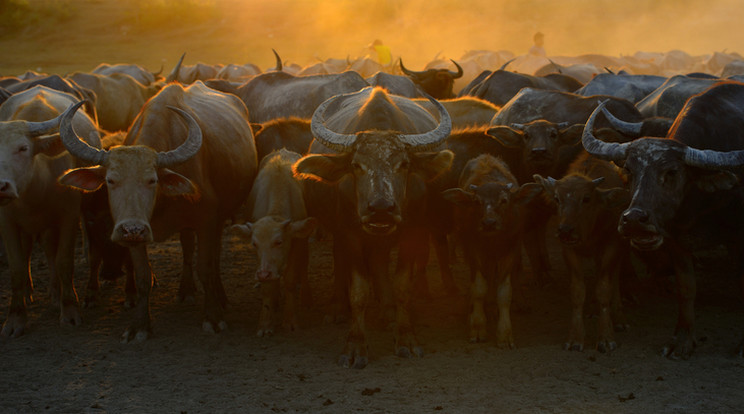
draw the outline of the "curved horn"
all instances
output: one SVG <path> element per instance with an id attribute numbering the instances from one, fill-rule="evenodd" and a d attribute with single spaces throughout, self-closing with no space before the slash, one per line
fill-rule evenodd
<path id="1" fill-rule="evenodd" d="M 505 70 L 508 65 L 515 60 L 516 60 L 516 57 L 514 57 L 503 64 L 499 69 L 500 70 Z"/>
<path id="2" fill-rule="evenodd" d="M 724 152 L 711 150 L 703 150 L 694 148 L 687 146 L 684 155 L 684 160 L 687 165 L 707 169 L 714 169 L 730 167 L 739 167 L 744 165 L 744 150 Z"/>
<path id="3" fill-rule="evenodd" d="M 104 164 L 108 152 L 91 146 L 77 136 L 72 125 L 72 120 L 74 115 L 79 108 L 86 101 L 82 101 L 73 104 L 62 114 L 59 129 L 61 141 L 70 154 L 84 161 L 97 165 Z"/>
<path id="4" fill-rule="evenodd" d="M 283 66 L 282 61 L 276 50 L 272 48 L 273 54 L 274 52 L 276 62 L 275 67 L 275 71 L 279 72 L 283 71 Z"/>
<path id="5" fill-rule="evenodd" d="M 353 144 L 356 138 L 356 134 L 342 134 L 332 131 L 325 126 L 324 121 L 325 109 L 337 98 L 344 95 L 340 95 L 329 98 L 317 107 L 313 114 L 311 121 L 311 131 L 314 137 L 325 146 L 331 149 L 342 152 L 347 151 L 349 147 Z"/>
<path id="6" fill-rule="evenodd" d="M 400 139 L 404 144 L 409 145 L 414 149 L 426 151 L 432 149 L 438 145 L 450 135 L 452 128 L 451 118 L 446 109 L 439 101 L 427 95 L 427 97 L 430 101 L 438 110 L 440 117 L 440 121 L 437 127 L 429 132 L 418 134 L 408 134 L 400 135 Z"/>
<path id="7" fill-rule="evenodd" d="M 164 67 L 162 63 L 159 71 L 157 72 L 150 72 L 154 77 L 156 79 L 160 76 L 163 71 Z"/>
<path id="8" fill-rule="evenodd" d="M 607 110 L 607 108 L 603 107 L 602 111 L 604 115 L 613 127 L 620 132 L 626 135 L 634 137 L 639 137 L 641 133 L 643 122 L 639 122 L 635 123 L 621 120 L 616 117 Z"/>
<path id="9" fill-rule="evenodd" d="M 585 125 L 582 135 L 582 143 L 585 149 L 591 154 L 607 160 L 618 161 L 625 159 L 629 143 L 607 143 L 600 140 L 593 136 L 592 132 L 597 114 L 601 111 L 609 100 L 603 100 L 594 110 Z"/>
<path id="10" fill-rule="evenodd" d="M 161 168 L 165 168 L 180 164 L 191 158 L 200 150 L 202 143 L 202 132 L 197 122 L 188 112 L 176 107 L 168 106 L 169 109 L 177 113 L 187 122 L 188 128 L 188 135 L 185 141 L 178 147 L 170 151 L 158 153 L 157 157 L 156 166 Z"/>
<path id="11" fill-rule="evenodd" d="M 405 67 L 402 61 L 402 57 L 400 60 L 400 66 L 403 73 L 410 77 L 416 77 L 420 76 L 423 72 L 415 72 L 410 70 Z"/>
<path id="12" fill-rule="evenodd" d="M 449 71 L 450 75 L 451 73 L 453 77 L 453 79 L 457 79 L 463 76 L 464 72 L 462 68 L 457 62 L 452 59 L 450 59 L 452 63 L 456 66 L 458 70 L 457 72 Z"/>
<path id="13" fill-rule="evenodd" d="M 177 80 L 186 52 L 184 52 L 180 58 L 178 62 L 174 68 L 171 72 L 166 78 L 166 83 L 169 83 Z"/>
<path id="14" fill-rule="evenodd" d="M 55 132 L 58 128 L 63 117 L 64 113 L 52 119 L 45 121 L 38 122 L 26 121 L 27 129 L 28 127 L 28 133 L 30 137 L 35 137 L 48 134 Z M 76 105 L 76 109 L 88 101 L 83 100 L 75 104 L 70 105 L 72 106 Z"/>

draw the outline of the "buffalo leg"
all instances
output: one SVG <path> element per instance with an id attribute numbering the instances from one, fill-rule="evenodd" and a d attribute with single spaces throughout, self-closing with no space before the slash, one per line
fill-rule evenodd
<path id="1" fill-rule="evenodd" d="M 618 348 L 614 338 L 614 334 L 612 312 L 612 299 L 615 290 L 618 286 L 616 282 L 620 271 L 621 264 L 616 260 L 617 252 L 615 248 L 611 246 L 606 248 L 597 264 L 598 276 L 596 287 L 596 296 L 599 308 L 597 350 L 601 352 L 610 352 Z"/>
<path id="2" fill-rule="evenodd" d="M 350 300 L 349 296 L 351 275 L 351 271 L 349 259 L 350 256 L 343 241 L 339 239 L 339 236 L 333 235 L 333 259 L 334 263 L 333 274 L 334 285 L 333 296 L 331 300 L 331 314 L 325 317 L 327 322 L 344 322 L 348 319 L 350 312 Z"/>
<path id="3" fill-rule="evenodd" d="M 261 282 L 261 291 L 262 301 L 259 319 L 259 327 L 257 331 L 257 336 L 261 337 L 274 335 L 274 324 L 278 306 L 280 294 L 280 280 L 270 280 Z"/>
<path id="4" fill-rule="evenodd" d="M 180 234 L 180 245 L 181 243 L 183 261 L 178 294 L 178 300 L 182 302 L 195 302 L 196 287 L 193 275 L 193 261 L 195 246 L 195 234 L 193 230 L 187 230 L 182 230 Z"/>
<path id="5" fill-rule="evenodd" d="M 402 234 L 399 246 L 398 259 L 394 281 L 394 295 L 396 303 L 396 324 L 395 347 L 396 355 L 403 357 L 423 356 L 423 351 L 416 339 L 410 313 L 412 275 L 416 256 L 416 249 L 423 243 L 428 243 L 428 234 L 424 231 L 412 231 L 411 234 Z"/>
<path id="6" fill-rule="evenodd" d="M 27 323 L 26 301 L 30 296 L 30 283 L 29 262 L 32 242 L 31 237 L 21 232 L 16 226 L 8 225 L 2 227 L 2 235 L 10 270 L 12 295 L 8 316 L 0 331 L 0 336 L 17 338 L 24 334 Z"/>
<path id="7" fill-rule="evenodd" d="M 662 354 L 673 359 L 688 359 L 691 355 L 695 347 L 694 328 L 694 302 L 696 294 L 696 286 L 695 275 L 691 259 L 687 258 L 684 259 L 680 258 L 674 264 L 676 273 L 678 308 L 678 318 L 674 336 L 670 344 L 664 347 Z"/>
<path id="8" fill-rule="evenodd" d="M 219 264 L 221 244 L 221 224 L 216 222 L 207 224 L 198 234 L 197 239 L 198 248 L 197 255 L 197 272 L 205 293 L 203 330 L 207 332 L 216 332 L 227 329 L 227 325 L 224 319 L 224 308 L 226 304 L 226 296 L 220 278 Z"/>
<path id="9" fill-rule="evenodd" d="M 572 251 L 568 248 L 564 247 L 563 252 L 563 256 L 570 274 L 571 321 L 568 340 L 564 345 L 564 350 L 583 351 L 585 338 L 584 309 L 586 294 L 586 289 L 581 260 L 576 253 Z"/>
<path id="10" fill-rule="evenodd" d="M 366 330 L 365 319 L 370 293 L 370 284 L 368 279 L 365 275 L 361 273 L 359 268 L 354 267 L 351 271 L 351 276 L 349 293 L 349 297 L 351 308 L 351 325 L 343 354 L 339 358 L 338 363 L 342 366 L 360 369 L 365 367 L 368 363 L 368 345 L 366 339 Z"/>
<path id="11" fill-rule="evenodd" d="M 152 288 L 152 272 L 145 244 L 129 248 L 133 264 L 137 294 L 134 309 L 134 319 L 132 323 L 125 331 L 122 337 L 122 342 L 127 343 L 131 341 L 141 342 L 147 339 L 151 332 L 151 320 L 149 303 L 149 299 Z"/>
<path id="12" fill-rule="evenodd" d="M 446 233 L 440 231 L 432 233 L 432 241 L 434 245 L 443 285 L 447 295 L 459 295 L 460 291 L 456 284 L 452 273 L 449 246 Z"/>
<path id="13" fill-rule="evenodd" d="M 64 221 L 55 237 L 49 241 L 56 240 L 54 265 L 58 277 L 60 281 L 61 290 L 60 303 L 60 323 L 64 325 L 80 325 L 82 321 L 80 313 L 77 294 L 73 283 L 75 248 L 76 235 L 78 228 L 78 221 L 77 216 Z"/>
<path id="14" fill-rule="evenodd" d="M 512 327 L 510 313 L 512 298 L 512 289 L 511 278 L 517 267 L 516 258 L 517 254 L 515 250 L 508 254 L 498 263 L 498 267 L 496 271 L 497 275 L 496 291 L 497 295 L 497 305 L 499 313 L 497 327 L 497 341 L 496 343 L 499 348 L 505 348 L 514 349 L 515 345 L 513 337 Z"/>

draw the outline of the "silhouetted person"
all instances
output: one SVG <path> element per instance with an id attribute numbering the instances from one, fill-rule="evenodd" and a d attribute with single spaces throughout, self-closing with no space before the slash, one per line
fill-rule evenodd
<path id="1" fill-rule="evenodd" d="M 543 49 L 544 41 L 544 34 L 538 31 L 533 37 L 534 45 L 528 50 L 528 55 L 539 56 L 547 56 L 544 47 Z"/>

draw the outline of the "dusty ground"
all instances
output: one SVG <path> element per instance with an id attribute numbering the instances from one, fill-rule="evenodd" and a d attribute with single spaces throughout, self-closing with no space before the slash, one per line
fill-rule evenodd
<path id="1" fill-rule="evenodd" d="M 523 302 L 530 310 L 513 314 L 517 350 L 499 350 L 493 343 L 471 344 L 466 339 L 465 298 L 445 295 L 438 283 L 438 269 L 435 262 L 428 267 L 435 298 L 415 300 L 415 320 L 426 354 L 422 359 L 402 359 L 392 354 L 392 331 L 370 318 L 371 360 L 367 368 L 357 371 L 337 366 L 335 362 L 343 346 L 347 324 L 323 324 L 331 296 L 329 241 L 312 243 L 311 280 L 315 305 L 301 313 L 301 330 L 294 332 L 279 331 L 271 338 L 256 337 L 260 293 L 252 280 L 256 262 L 236 238 L 224 237 L 223 278 L 230 302 L 227 317 L 230 330 L 213 336 L 200 331 L 201 295 L 193 305 L 175 301 L 181 252 L 176 241 L 152 245 L 150 252 L 160 282 L 152 298 L 154 334 L 146 343 L 122 345 L 118 340 L 130 316 L 123 306 L 122 284 L 105 286 L 98 306 L 85 310 L 83 327 L 59 327 L 58 310 L 51 307 L 47 294 L 46 267 L 37 252 L 32 268 L 38 293 L 30 311 L 31 328 L 23 338 L 0 340 L 0 371 L 4 376 L 0 412 L 153 412 L 449 412 L 652 412 L 657 413 L 740 412 L 744 403 L 741 381 L 744 361 L 732 354 L 740 338 L 743 315 L 734 277 L 709 274 L 701 275 L 698 305 L 698 336 L 702 343 L 689 361 L 673 361 L 659 356 L 659 350 L 670 336 L 676 313 L 672 295 L 643 290 L 637 303 L 625 308 L 632 330 L 617 335 L 620 346 L 611 356 L 594 351 L 572 352 L 561 350 L 568 326 L 567 282 L 556 246 L 552 248 L 557 281 L 551 290 L 530 290 Z M 1 318 L 5 320 L 9 298 L 9 280 L 6 266 L 0 276 Z M 81 253 L 76 272 L 78 293 L 82 296 L 87 273 Z M 458 261 L 454 269 L 458 284 L 464 291 L 466 268 Z M 594 319 L 587 317 L 588 343 L 595 339 Z"/>

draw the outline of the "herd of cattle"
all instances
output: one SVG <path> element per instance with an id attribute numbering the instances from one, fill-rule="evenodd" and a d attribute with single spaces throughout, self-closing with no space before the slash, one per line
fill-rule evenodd
<path id="1" fill-rule="evenodd" d="M 221 238 L 227 224 L 256 250 L 262 298 L 258 335 L 271 334 L 279 317 L 286 329 L 296 329 L 301 296 L 307 295 L 308 237 L 320 228 L 333 238 L 335 300 L 338 313 L 350 315 L 350 329 L 339 364 L 362 369 L 369 362 L 365 312 L 375 299 L 395 326 L 395 353 L 400 356 L 422 355 L 409 310 L 413 286 L 418 286 L 433 245 L 445 288 L 455 290 L 448 243 L 460 243 L 470 271 L 469 341 L 486 340 L 486 306 L 497 308 L 496 345 L 514 348 L 510 314 L 513 278 L 523 275 L 523 248 L 537 283 L 551 280 L 546 238 L 558 236 L 571 280 L 571 322 L 565 349 L 584 349 L 585 262 L 594 264 L 599 312 L 596 349 L 608 353 L 616 348 L 614 331 L 625 327 L 618 285 L 632 268 L 631 255 L 654 271 L 674 273 L 680 312 L 672 341 L 663 351 L 668 357 L 688 359 L 694 350 L 695 250 L 724 245 L 731 261 L 744 259 L 744 82 L 744 62 L 739 55 L 717 53 L 702 59 L 677 52 L 624 59 L 598 55 L 550 59 L 478 50 L 457 61 L 436 60 L 419 72 L 398 64 L 387 68 L 368 58 L 325 61 L 303 68 L 283 63 L 277 54 L 275 67 L 263 72 L 254 65 L 183 65 L 184 56 L 165 79 L 137 65 L 100 65 L 92 71 L 59 76 L 34 73 L 0 78 L 0 229 L 11 276 L 12 298 L 0 335 L 13 338 L 24 334 L 33 287 L 29 266 L 33 242 L 39 239 L 49 263 L 52 300 L 59 304 L 61 324 L 80 325 L 81 311 L 73 281 L 74 249 L 81 221 L 91 270 L 83 304 L 95 303 L 100 278 L 126 272 L 126 303 L 134 311 L 122 341 L 145 341 L 151 332 L 149 296 L 154 281 L 146 245 L 179 233 L 183 254 L 179 299 L 195 295 L 194 269 L 204 290 L 204 331 L 226 330 L 224 315 L 227 296 L 220 277 Z M 394 252 L 398 258 L 392 276 L 388 265 Z"/>

